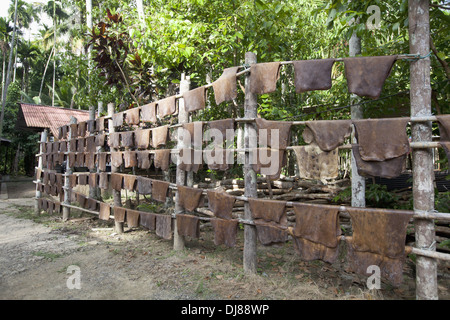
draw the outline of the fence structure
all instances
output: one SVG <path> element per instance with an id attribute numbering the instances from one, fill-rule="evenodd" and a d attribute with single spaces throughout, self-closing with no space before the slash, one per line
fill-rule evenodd
<path id="1" fill-rule="evenodd" d="M 103 220 L 114 219 L 117 231 L 122 233 L 125 222 L 128 227 L 144 226 L 165 239 L 172 239 L 174 250 L 183 250 L 186 239 L 198 237 L 200 221 L 211 221 L 214 231 L 216 245 L 234 246 L 238 224 L 244 224 L 243 268 L 246 273 L 255 273 L 257 265 L 257 243 L 268 245 L 291 240 L 299 256 L 306 261 L 319 259 L 331 263 L 336 261 L 341 241 L 347 242 L 349 264 L 354 272 L 369 275 L 368 266 L 377 265 L 383 277 L 395 285 L 401 283 L 404 257 L 410 253 L 417 254 L 417 299 L 437 299 L 437 259 L 450 261 L 450 255 L 436 251 L 433 220 L 450 221 L 450 214 L 434 211 L 433 201 L 431 149 L 447 145 L 450 115 L 431 116 L 431 108 L 424 110 L 423 95 L 416 91 L 424 77 L 411 78 L 411 118 L 314 121 L 269 121 L 259 118 L 257 112 L 257 96 L 275 91 L 280 68 L 287 64 L 293 64 L 296 71 L 296 92 L 330 89 L 332 79 L 326 75 L 334 63 L 345 63 L 350 91 L 359 95 L 377 97 L 379 93 L 367 92 L 365 86 L 351 84 L 369 82 L 373 90 L 372 74 L 351 76 L 351 67 L 364 71 L 364 67 L 377 60 L 389 61 L 379 87 L 389 75 L 390 69 L 397 60 L 409 60 L 412 70 L 419 68 L 422 73 L 430 59 L 421 49 L 411 45 L 411 54 L 393 56 L 257 63 L 255 54 L 247 53 L 244 65 L 225 69 L 221 77 L 211 84 L 190 90 L 188 78 L 182 77 L 179 94 L 122 112 L 115 112 L 113 103 L 108 105 L 108 115 L 78 123 L 74 122 L 59 128 L 59 135 L 51 141 L 46 132 L 42 134 L 36 180 L 36 209 L 62 213 L 64 219 L 69 219 L 72 208 L 97 215 Z M 271 181 L 278 179 L 288 152 L 295 152 L 300 172 L 310 178 L 325 179 L 336 178 L 336 153 L 339 148 L 348 150 L 358 159 L 357 167 L 362 175 L 392 177 L 401 174 L 406 153 L 413 152 L 414 211 L 350 207 L 257 198 L 258 173 Z M 222 190 L 195 188 L 193 176 L 206 164 L 210 170 L 228 171 L 235 158 L 243 158 L 244 196 L 232 196 Z M 217 104 L 236 98 L 236 78 L 245 77 L 244 118 L 189 122 L 190 115 L 205 109 L 206 93 L 212 87 Z M 140 210 L 122 202 L 121 190 L 135 192 L 138 204 L 141 196 L 175 207 L 173 213 L 159 214 Z M 303 126 L 303 135 L 306 145 L 290 145 L 290 131 L 295 126 Z M 406 228 L 412 221 L 416 229 L 416 246 L 405 246 Z M 352 236 L 341 235 L 339 219 L 344 216 L 351 219 L 353 228 Z M 98 189 L 113 189 L 113 203 L 106 203 L 98 198 Z M 440 125 L 441 142 L 431 142 L 431 125 L 433 121 Z M 237 147 L 235 134 L 227 135 L 227 129 L 234 133 L 237 127 L 244 132 L 244 147 Z M 244 201 L 244 214 L 232 214 L 235 201 Z M 76 185 L 88 185 L 92 191 L 88 195 L 73 191 Z M 287 223 L 286 208 L 292 208 L 295 214 L 295 225 Z M 166 174 L 149 177 L 149 169 L 155 167 Z M 215 137 L 205 150 L 204 137 L 211 133 Z M 352 128 L 357 134 L 357 144 L 348 142 Z M 406 127 L 410 123 L 413 134 L 411 143 L 406 136 Z M 41 197 L 43 193 L 59 197 L 59 201 Z M 60 164 L 65 165 L 65 173 L 56 172 Z M 176 167 L 175 177 L 166 173 Z M 312 78 L 324 80 L 320 83 L 308 81 Z M 175 116 L 178 124 L 167 124 Z M 417 12 L 417 8 L 410 4 L 410 10 Z M 88 168 L 83 173 L 74 168 Z M 387 138 L 385 130 L 393 130 Z"/>

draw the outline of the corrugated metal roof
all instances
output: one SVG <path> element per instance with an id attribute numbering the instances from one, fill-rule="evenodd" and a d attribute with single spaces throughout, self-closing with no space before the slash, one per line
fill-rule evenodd
<path id="1" fill-rule="evenodd" d="M 69 109 L 58 107 L 20 103 L 21 109 L 26 126 L 32 128 L 49 128 L 53 134 L 53 135 L 57 135 L 57 128 L 64 125 L 69 124 L 70 120 L 72 116 L 76 118 L 79 122 L 81 122 L 89 120 L 89 112 L 84 110 L 73 109 Z"/>

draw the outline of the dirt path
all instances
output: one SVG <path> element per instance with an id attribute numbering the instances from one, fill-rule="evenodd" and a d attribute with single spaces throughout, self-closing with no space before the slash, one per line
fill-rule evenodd
<path id="1" fill-rule="evenodd" d="M 211 231 L 207 226 L 202 230 L 200 239 L 189 240 L 184 251 L 178 252 L 172 251 L 172 242 L 158 238 L 154 233 L 142 228 L 128 230 L 122 235 L 117 235 L 112 228 L 114 223 L 99 220 L 87 215 L 72 215 L 73 221 L 63 223 L 58 216 L 43 215 L 36 217 L 33 213 L 31 199 L 14 199 L 0 202 L 0 299 L 79 299 L 88 300 L 107 299 L 192 300 L 215 299 L 245 300 L 250 299 L 294 300 L 331 299 L 414 299 L 415 291 L 411 264 L 407 264 L 404 285 L 395 289 L 383 283 L 381 290 L 368 290 L 363 279 L 348 271 L 341 264 L 331 266 L 319 261 L 308 263 L 300 261 L 289 243 L 280 247 L 258 247 L 258 274 L 254 276 L 245 276 L 242 271 L 242 234 L 239 235 L 237 248 L 228 248 L 214 245 Z M 66 273 L 70 265 L 80 269 L 81 289 L 68 289 L 67 282 L 73 273 Z M 440 298 L 448 298 L 449 283 L 447 279 L 440 286 Z"/>

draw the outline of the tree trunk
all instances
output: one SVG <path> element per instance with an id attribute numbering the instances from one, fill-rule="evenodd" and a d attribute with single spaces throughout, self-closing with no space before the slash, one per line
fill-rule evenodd
<path id="1" fill-rule="evenodd" d="M 352 190 L 352 206 L 357 207 L 365 207 L 365 179 L 358 174 L 356 163 L 352 151 L 351 153 L 351 158 L 352 174 L 351 178 Z M 355 56 L 361 53 L 361 40 L 356 34 L 356 32 L 354 32 L 349 42 L 349 56 Z M 351 119 L 363 119 L 363 110 L 361 105 L 353 105 L 351 108 Z M 354 104 L 360 101 L 360 98 L 353 94 L 351 96 L 351 104 Z M 352 143 L 356 143 L 355 133 L 353 132 L 351 137 Z"/>
<path id="2" fill-rule="evenodd" d="M 20 154 L 21 142 L 19 141 L 16 152 L 14 161 L 13 170 L 14 175 L 17 175 L 19 170 L 19 166 Z"/>

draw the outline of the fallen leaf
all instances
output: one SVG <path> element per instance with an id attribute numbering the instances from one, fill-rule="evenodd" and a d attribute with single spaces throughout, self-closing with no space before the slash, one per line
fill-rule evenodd
<path id="1" fill-rule="evenodd" d="M 216 275 L 216 278 L 221 280 L 222 278 L 223 280 L 223 275 Z"/>

